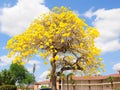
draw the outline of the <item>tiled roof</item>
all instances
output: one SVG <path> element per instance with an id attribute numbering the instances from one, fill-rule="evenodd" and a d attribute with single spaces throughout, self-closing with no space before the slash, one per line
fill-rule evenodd
<path id="1" fill-rule="evenodd" d="M 74 76 L 73 79 L 76 80 L 97 80 L 106 79 L 106 76 L 85 76 L 87 77 L 81 76 Z"/>
<path id="2" fill-rule="evenodd" d="M 116 77 L 120 77 L 120 74 L 112 74 L 110 75 L 107 76 Z"/>
<path id="3" fill-rule="evenodd" d="M 120 77 L 120 74 L 110 74 L 112 75 L 102 76 L 98 75 L 100 76 L 85 76 L 87 77 L 83 76 L 73 76 L 73 79 L 76 80 L 102 80 L 106 79 L 111 76 L 112 77 Z M 50 84 L 50 81 L 48 80 L 44 80 L 46 81 L 44 81 L 34 83 L 39 85 L 42 84 Z"/>
<path id="4" fill-rule="evenodd" d="M 105 79 L 111 76 L 112 77 L 120 77 L 120 74 L 110 74 L 112 75 L 102 76 L 85 76 L 87 77 L 83 76 L 74 76 L 73 79 L 76 80 L 100 80 Z"/>
<path id="5" fill-rule="evenodd" d="M 30 89 L 34 88 L 33 84 L 32 86 L 28 86 L 29 90 Z"/>
<path id="6" fill-rule="evenodd" d="M 36 82 L 35 84 L 37 85 L 38 83 L 38 85 L 43 84 L 50 84 L 50 81 L 49 80 L 45 80 L 45 81 Z"/>

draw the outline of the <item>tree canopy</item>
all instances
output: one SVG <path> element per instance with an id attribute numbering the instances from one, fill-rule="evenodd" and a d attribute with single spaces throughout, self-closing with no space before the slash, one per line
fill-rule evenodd
<path id="1" fill-rule="evenodd" d="M 8 70 L 6 69 L 1 71 L 0 74 L 0 84 L 4 84 L 15 85 L 17 82 L 19 85 L 23 84 L 21 85 L 26 85 L 24 84 L 28 85 L 36 81 L 35 80 L 35 79 L 33 75 L 27 71 L 25 67 L 22 65 L 20 65 L 16 63 L 15 64 L 11 64 L 9 69 Z"/>
<path id="2" fill-rule="evenodd" d="M 27 71 L 24 67 L 23 65 L 19 65 L 15 63 L 16 64 L 11 64 L 10 67 L 10 71 L 13 75 L 14 79 L 15 82 L 20 83 L 21 83 L 24 78 L 25 78 L 25 74 Z"/>
<path id="3" fill-rule="evenodd" d="M 99 35 L 99 33 L 97 29 L 86 24 L 84 20 L 78 17 L 78 15 L 76 14 L 71 10 L 67 8 L 63 7 L 57 8 L 59 7 L 54 7 L 49 13 L 41 15 L 32 22 L 25 32 L 17 36 L 15 36 L 8 41 L 7 46 L 10 52 L 8 56 L 16 55 L 15 60 L 14 58 L 14 63 L 21 63 L 26 62 L 25 60 L 32 57 L 36 54 L 38 54 L 44 58 L 45 59 L 50 56 L 49 62 L 50 61 L 52 69 L 51 70 L 51 78 L 54 78 L 56 74 L 60 74 L 64 72 L 66 70 L 80 70 L 85 74 L 91 75 L 95 73 L 102 68 L 103 68 L 103 66 L 101 62 L 100 54 L 101 50 L 95 46 L 95 40 Z M 49 63 L 46 59 L 45 64 Z"/>
<path id="4" fill-rule="evenodd" d="M 13 85 L 15 84 L 14 80 L 13 75 L 9 70 L 5 69 L 1 71 L 0 74 L 0 85 L 4 84 L 8 84 Z"/>

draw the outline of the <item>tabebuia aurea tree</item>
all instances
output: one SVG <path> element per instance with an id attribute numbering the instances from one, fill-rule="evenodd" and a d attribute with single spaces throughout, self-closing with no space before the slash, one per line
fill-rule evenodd
<path id="1" fill-rule="evenodd" d="M 12 57 L 10 56 L 15 55 L 14 63 L 18 63 L 27 62 L 24 60 L 28 60 L 28 59 L 33 57 L 35 54 L 39 54 L 41 56 L 45 59 L 45 64 L 49 63 L 50 61 L 51 67 L 51 72 L 50 76 L 52 84 L 52 90 L 56 90 L 56 80 L 57 76 L 61 75 L 64 71 L 69 70 L 78 70 L 85 74 L 90 75 L 94 74 L 95 73 L 103 68 L 103 65 L 101 61 L 100 54 L 101 50 L 96 47 L 94 42 L 95 40 L 99 35 L 99 33 L 97 29 L 86 24 L 84 20 L 78 17 L 78 15 L 76 14 L 71 10 L 67 8 L 62 6 L 63 7 L 55 7 L 48 13 L 41 15 L 32 22 L 25 32 L 17 36 L 15 36 L 9 40 L 7 44 L 7 48 L 9 49 L 9 55 L 7 56 Z M 47 57 L 49 57 L 49 60 L 48 59 Z"/>

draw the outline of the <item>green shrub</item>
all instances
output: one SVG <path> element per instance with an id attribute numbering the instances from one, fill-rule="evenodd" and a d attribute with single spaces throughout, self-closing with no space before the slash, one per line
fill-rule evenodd
<path id="1" fill-rule="evenodd" d="M 43 85 L 42 84 L 41 88 L 51 88 L 49 86 Z"/>
<path id="2" fill-rule="evenodd" d="M 23 90 L 30 90 L 28 87 L 24 86 L 19 86 L 16 88 Z"/>
<path id="3" fill-rule="evenodd" d="M 17 87 L 14 85 L 2 85 L 1 87 L 0 85 L 0 90 L 17 90 Z"/>
<path id="4" fill-rule="evenodd" d="M 116 90 L 120 90 L 120 88 L 116 88 Z"/>

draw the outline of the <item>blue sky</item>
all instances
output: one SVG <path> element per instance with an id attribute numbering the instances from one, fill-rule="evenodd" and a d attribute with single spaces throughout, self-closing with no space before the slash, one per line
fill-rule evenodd
<path id="1" fill-rule="evenodd" d="M 85 20 L 88 24 L 97 28 L 101 34 L 101 36 L 97 39 L 96 40 L 96 45 L 103 50 L 102 51 L 101 57 L 103 58 L 103 62 L 106 66 L 105 65 L 106 72 L 101 74 L 105 75 L 115 73 L 117 73 L 116 70 L 120 70 L 120 0 L 73 0 L 0 0 L 0 71 L 6 68 L 8 68 L 13 58 L 7 58 L 8 51 L 5 48 L 6 44 L 9 39 L 15 35 L 17 35 L 25 31 L 25 29 L 29 26 L 30 22 L 34 20 L 35 17 L 39 16 L 39 15 L 48 11 L 55 6 L 65 6 L 71 9 L 79 15 L 79 17 L 85 19 Z M 36 65 L 36 70 L 35 74 L 37 82 L 38 81 L 43 80 L 48 72 L 47 70 L 48 70 L 50 66 L 48 65 L 44 65 L 44 60 L 36 55 L 36 56 L 26 64 L 26 68 L 30 71 L 32 71 L 33 64 L 35 63 Z"/>

